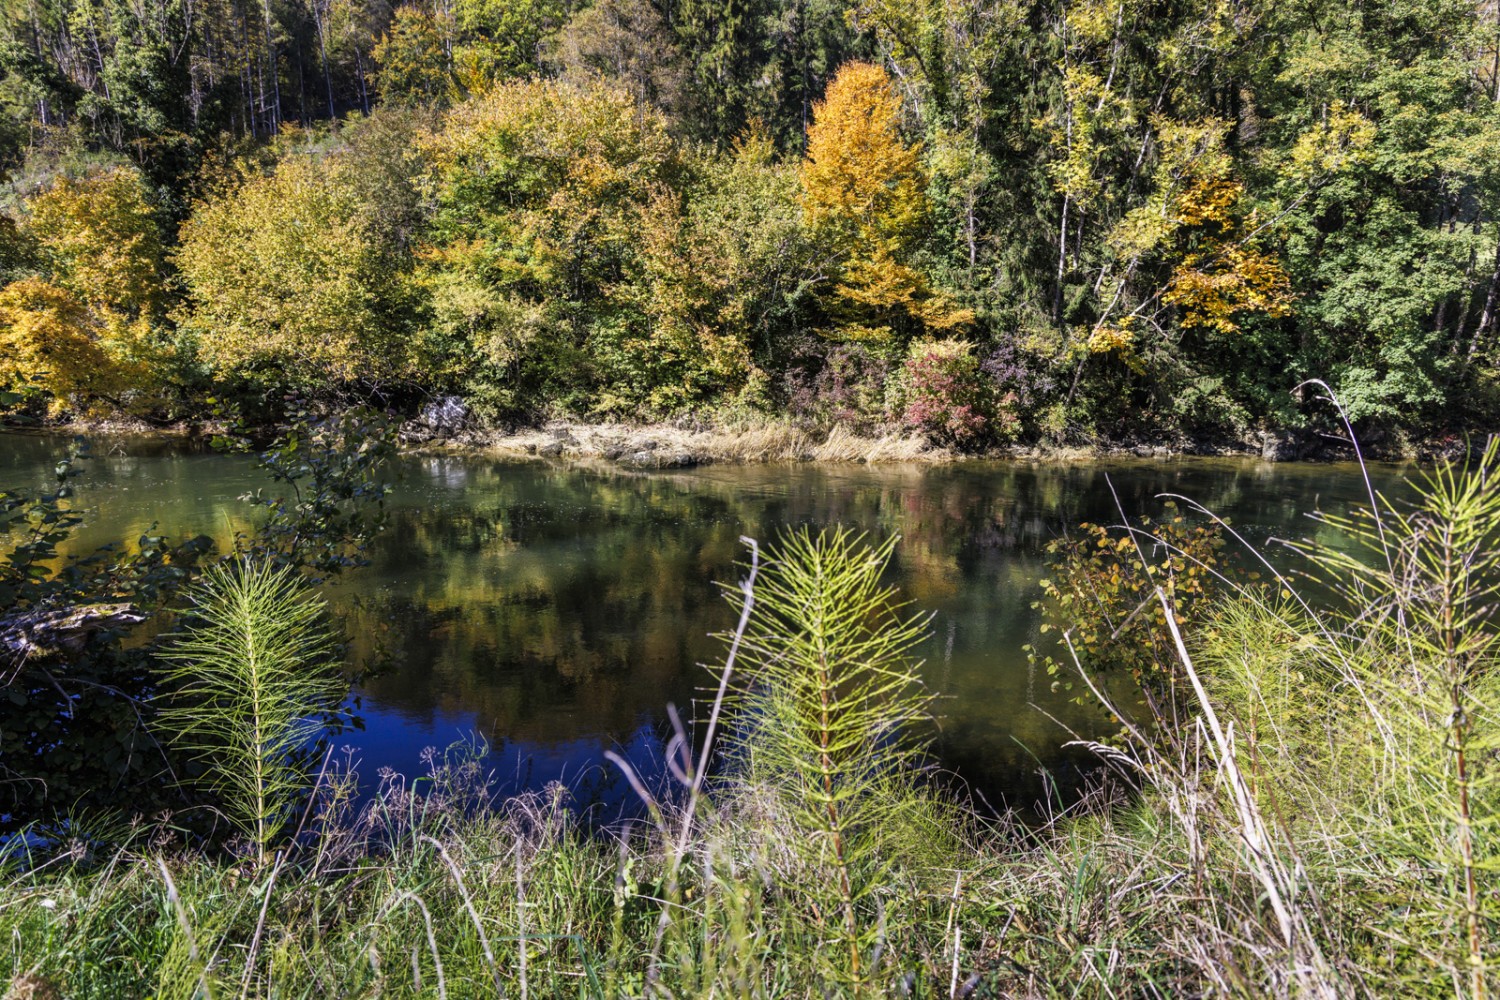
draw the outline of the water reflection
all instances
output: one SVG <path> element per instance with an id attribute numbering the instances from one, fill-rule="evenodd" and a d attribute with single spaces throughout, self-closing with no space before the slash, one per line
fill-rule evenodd
<path id="1" fill-rule="evenodd" d="M 709 676 L 696 665 L 717 661 L 735 614 L 717 585 L 737 578 L 742 534 L 768 541 L 787 526 L 845 524 L 882 536 L 901 534 L 892 580 L 917 606 L 934 613 L 932 637 L 923 649 L 928 683 L 943 696 L 937 746 L 942 761 L 991 799 L 1022 803 L 1042 792 L 1037 770 L 1045 763 L 1066 776 L 1076 760 L 1058 751 L 1067 731 L 1102 733 L 1103 721 L 1033 674 L 1020 647 L 1037 639 L 1037 600 L 1043 546 L 1074 523 L 1161 511 L 1160 493 L 1184 494 L 1227 517 L 1252 541 L 1308 534 L 1310 509 L 1342 510 L 1363 499 L 1364 486 L 1354 467 L 1205 459 L 1054 464 L 976 462 L 949 468 L 827 466 L 719 467 L 665 474 L 450 458 L 404 459 L 388 530 L 372 547 L 372 563 L 330 591 L 348 624 L 357 660 L 387 664 L 363 688 L 367 731 L 354 734 L 371 781 L 378 766 L 416 772 L 422 747 L 477 736 L 491 744 L 491 765 L 515 787 L 538 787 L 550 780 L 577 781 L 583 794 L 612 802 L 624 794 L 616 775 L 599 766 L 605 749 L 622 747 L 649 771 L 659 752 L 666 703 L 690 706 Z M 175 537 L 204 531 L 222 541 L 249 526 L 238 495 L 259 484 L 247 461 L 142 441 L 97 449 L 81 487 L 90 514 L 79 547 L 140 535 L 153 525 Z M 6 484 L 42 484 L 58 454 L 58 440 L 0 435 L 0 471 Z M 1396 469 L 1384 468 L 1376 476 L 1388 488 L 1399 481 Z"/>

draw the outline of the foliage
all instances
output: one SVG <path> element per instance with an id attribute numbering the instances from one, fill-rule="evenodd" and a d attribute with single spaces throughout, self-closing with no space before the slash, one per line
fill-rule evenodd
<path id="1" fill-rule="evenodd" d="M 1014 433 L 1018 420 L 1014 413 L 1015 396 L 996 394 L 994 383 L 984 377 L 979 360 L 974 355 L 972 343 L 953 339 L 924 340 L 911 344 L 894 386 L 897 408 L 904 423 L 922 431 L 937 442 L 962 448 L 975 446 L 987 440 L 1008 438 Z"/>
<path id="2" fill-rule="evenodd" d="M 39 391 L 50 396 L 59 406 L 76 397 L 91 399 L 107 398 L 119 392 L 122 382 L 115 364 L 99 342 L 99 332 L 87 310 L 69 291 L 35 277 L 13 282 L 0 291 L 0 344 L 5 348 L 0 363 L 0 382 L 9 390 L 26 394 Z"/>
<path id="3" fill-rule="evenodd" d="M 140 814 L 184 802 L 155 778 L 168 764 L 142 721 L 153 680 L 140 645 L 127 641 L 136 627 L 126 617 L 86 635 L 79 650 L 16 658 L 7 652 L 2 662 L 6 696 L 0 714 L 0 781 L 6 818 L 0 825 L 7 832 L 29 825 L 40 832 L 52 831 L 65 815 L 107 817 L 124 802 Z M 56 489 L 44 492 L 0 491 L 0 530 L 5 549 L 0 569 L 0 605 L 10 617 L 80 608 L 129 609 L 146 616 L 162 613 L 213 547 L 202 535 L 173 546 L 160 536 L 144 535 L 128 550 L 103 549 L 79 558 L 63 558 L 60 548 L 82 521 L 69 480 L 78 474 L 76 452 L 58 463 Z"/>
<path id="4" fill-rule="evenodd" d="M 643 402 L 636 394 L 656 387 L 638 368 L 654 360 L 643 349 L 648 325 L 636 307 L 637 292 L 618 285 L 641 251 L 632 235 L 663 184 L 671 181 L 680 167 L 662 117 L 639 114 L 626 93 L 596 85 L 582 88 L 540 82 L 505 84 L 451 111 L 426 148 L 432 163 L 430 188 L 435 207 L 430 244 L 419 252 L 423 266 L 419 277 L 431 296 L 434 346 L 442 361 L 492 415 L 537 412 L 545 402 L 598 388 L 598 409 L 614 412 Z"/>
<path id="5" fill-rule="evenodd" d="M 363 564 L 361 551 L 385 526 L 384 498 L 391 488 L 384 475 L 395 453 L 396 425 L 381 414 L 357 406 L 322 419 L 304 410 L 292 413 L 289 427 L 257 460 L 277 485 L 271 496 L 263 489 L 241 498 L 266 512 L 253 538 L 244 540 L 250 554 L 269 565 L 300 567 L 329 576 Z"/>
<path id="6" fill-rule="evenodd" d="M 211 566 L 183 596 L 189 606 L 183 631 L 158 654 L 160 683 L 167 689 L 154 723 L 170 744 L 208 766 L 203 780 L 256 850 L 261 865 L 266 864 L 310 776 L 297 766 L 310 740 L 323 728 L 314 711 L 334 707 L 343 699 L 346 686 L 331 668 L 333 638 L 321 621 L 325 609 L 292 567 L 277 569 L 268 563 L 245 559 Z"/>
<path id="7" fill-rule="evenodd" d="M 38 371 L 22 381 L 54 410 L 124 408 L 155 419 L 198 415 L 202 397 L 277 380 L 326 396 L 385 391 L 402 401 L 459 391 L 488 419 L 658 417 L 780 408 L 821 380 L 806 341 L 859 342 L 896 364 L 914 339 L 962 337 L 984 358 L 1018 345 L 1029 389 L 1015 390 L 1024 434 L 1083 444 L 1104 437 L 1246 444 L 1265 431 L 1340 432 L 1296 384 L 1326 378 L 1360 429 L 1436 435 L 1492 421 L 1500 403 L 1500 179 L 1492 29 L 1467 0 L 1211 4 L 1158 10 L 1144 0 L 1007 1 L 706 0 L 460 0 L 441 4 L 376 0 L 224 0 L 206 9 L 185 0 L 35 0 L 0 10 L 0 165 L 13 174 L 0 222 L 0 281 L 34 278 L 66 291 L 90 316 L 80 327 L 56 301 L 11 322 L 94 341 L 114 362 L 101 395 L 71 377 L 54 393 Z"/>
<path id="8" fill-rule="evenodd" d="M 1494 816 L 1500 790 L 1492 764 L 1500 728 L 1493 706 L 1500 665 L 1500 635 L 1493 620 L 1494 600 L 1500 593 L 1500 501 L 1493 484 L 1500 471 L 1500 439 L 1491 438 L 1484 449 L 1423 474 L 1410 510 L 1377 499 L 1353 516 L 1320 518 L 1351 543 L 1340 548 L 1311 544 L 1301 546 L 1319 577 L 1342 600 L 1303 631 L 1318 634 L 1316 668 L 1359 692 L 1364 711 L 1382 722 L 1370 739 L 1345 747 L 1349 768 L 1371 782 L 1358 819 L 1378 833 L 1376 848 L 1393 857 L 1409 857 L 1444 874 L 1412 908 L 1405 934 L 1434 940 L 1435 964 L 1467 979 L 1470 996 L 1482 995 L 1497 957 L 1492 933 L 1498 916 L 1488 884 L 1500 854 Z"/>
<path id="9" fill-rule="evenodd" d="M 164 292 L 162 251 L 155 210 L 139 172 L 119 167 L 76 177 L 65 174 L 25 201 L 23 246 L 17 248 L 34 266 L 16 268 L 15 279 L 0 289 L 1 336 L 9 349 L 0 367 L 0 381 L 13 391 L 49 397 L 55 410 L 69 405 L 84 411 L 106 405 L 125 406 L 129 396 L 151 388 L 172 365 L 156 331 Z"/>
<path id="10" fill-rule="evenodd" d="M 1041 582 L 1043 598 L 1036 606 L 1043 611 L 1042 634 L 1057 633 L 1057 638 L 1048 642 L 1051 650 L 1027 647 L 1033 662 L 1044 666 L 1056 686 L 1073 688 L 1076 668 L 1093 683 L 1107 685 L 1123 678 L 1144 696 L 1145 723 L 1171 735 L 1181 723 L 1186 686 L 1166 625 L 1167 610 L 1156 602 L 1158 587 L 1167 596 L 1172 612 L 1189 628 L 1200 622 L 1218 592 L 1218 565 L 1224 541 L 1217 524 L 1192 525 L 1168 502 L 1164 519 L 1156 523 L 1147 517 L 1122 530 L 1085 522 L 1076 534 L 1047 543 L 1049 577 Z M 1093 698 L 1092 692 L 1078 695 L 1083 701 Z"/>
<path id="11" fill-rule="evenodd" d="M 378 70 L 378 84 L 384 103 L 395 107 L 446 102 L 453 88 L 450 44 L 445 36 L 451 35 L 452 24 L 446 15 L 412 4 L 403 4 L 395 9 L 391 26 L 372 51 Z"/>
<path id="12" fill-rule="evenodd" d="M 62 177 L 26 202 L 27 228 L 37 241 L 44 258 L 60 284 L 93 307 L 135 317 L 152 312 L 160 303 L 162 292 L 162 251 L 155 206 L 151 203 L 144 180 L 137 171 L 117 168 L 80 178 Z"/>
<path id="13" fill-rule="evenodd" d="M 800 363 L 790 369 L 787 379 L 787 406 L 795 416 L 861 428 L 882 423 L 887 418 L 886 383 L 893 364 L 885 353 L 866 343 L 831 344 L 819 342 L 807 346 L 796 359 Z"/>
<path id="14" fill-rule="evenodd" d="M 402 298 L 398 266 L 376 237 L 374 224 L 358 192 L 342 182 L 340 161 L 291 154 L 268 175 L 247 177 L 241 184 L 201 202 L 183 229 L 174 260 L 185 284 L 186 300 L 179 317 L 183 330 L 194 337 L 204 360 L 221 379 L 242 378 L 273 386 L 329 391 L 359 382 L 375 385 L 395 377 L 404 369 L 396 307 Z"/>
<path id="15" fill-rule="evenodd" d="M 919 148 L 904 143 L 899 133 L 900 102 L 884 70 L 869 63 L 850 63 L 842 67 L 815 110 L 815 121 L 808 129 L 807 156 L 802 169 L 803 202 L 808 224 L 839 257 L 840 275 L 834 290 L 855 318 L 842 329 L 845 336 L 879 341 L 900 337 L 892 323 L 923 329 L 948 330 L 968 322 L 971 316 L 934 291 L 910 262 L 929 212 Z"/>

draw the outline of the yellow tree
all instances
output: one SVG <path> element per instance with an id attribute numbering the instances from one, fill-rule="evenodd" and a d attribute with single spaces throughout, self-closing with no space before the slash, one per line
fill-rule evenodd
<path id="1" fill-rule="evenodd" d="M 332 388 L 361 378 L 377 380 L 393 376 L 405 362 L 394 322 L 394 302 L 401 292 L 401 277 L 379 241 L 358 194 L 344 178 L 340 158 L 293 154 L 282 160 L 271 174 L 250 176 L 243 183 L 200 202 L 182 228 L 175 258 L 188 299 L 178 315 L 182 329 L 196 337 L 203 358 L 215 372 L 310 389 Z"/>
<path id="2" fill-rule="evenodd" d="M 78 178 L 63 177 L 27 202 L 28 228 L 38 242 L 59 283 L 96 308 L 135 317 L 154 309 L 160 301 L 162 250 L 158 228 L 143 178 L 133 169 L 117 168 Z"/>
<path id="3" fill-rule="evenodd" d="M 884 70 L 867 62 L 845 63 L 828 87 L 824 100 L 815 106 L 802 173 L 803 205 L 808 226 L 838 252 L 839 274 L 835 287 L 844 337 L 887 342 L 895 337 L 895 328 L 945 330 L 965 324 L 973 317 L 930 286 L 926 276 L 910 264 L 929 213 L 920 145 L 904 143 L 899 133 L 900 100 Z"/>
<path id="4" fill-rule="evenodd" d="M 1157 257 L 1172 264 L 1171 276 L 1159 290 L 1161 302 L 1181 309 L 1180 325 L 1231 334 L 1240 330 L 1240 320 L 1253 313 L 1277 318 L 1289 314 L 1293 297 L 1290 280 L 1276 254 L 1262 246 L 1263 229 L 1255 212 L 1244 208 L 1245 188 L 1234 176 L 1234 163 L 1225 143 L 1231 124 L 1217 117 L 1185 122 L 1154 115 L 1150 122 L 1158 150 L 1152 194 L 1114 226 L 1107 238 L 1121 275 L 1133 275 L 1147 258 Z M 1131 314 L 1116 318 L 1113 308 L 1122 299 L 1122 278 L 1101 285 L 1115 290 L 1088 343 L 1094 351 L 1134 352 L 1134 320 L 1154 304 L 1155 295 L 1145 300 Z"/>
<path id="5" fill-rule="evenodd" d="M 14 281 L 0 291 L 0 384 L 22 392 L 39 388 L 52 397 L 55 407 L 76 396 L 93 397 L 108 396 L 120 389 L 118 367 L 100 345 L 97 327 L 85 306 L 69 290 L 35 277 Z"/>
<path id="6" fill-rule="evenodd" d="M 87 403 L 90 397 L 109 397 L 119 403 L 123 392 L 148 388 L 148 371 L 159 352 L 154 321 L 159 318 L 162 296 L 160 235 L 146 185 L 138 171 L 121 167 L 77 177 L 63 177 L 25 202 L 24 228 L 35 249 L 44 274 L 13 282 L 0 292 L 0 337 L 9 355 L 0 366 L 0 382 L 27 393 L 40 392 L 51 396 L 55 407 L 67 401 Z"/>

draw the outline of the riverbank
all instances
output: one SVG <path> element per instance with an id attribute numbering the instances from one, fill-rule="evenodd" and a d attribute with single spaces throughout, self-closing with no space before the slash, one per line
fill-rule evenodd
<path id="1" fill-rule="evenodd" d="M 626 469 L 646 471 L 716 464 L 740 465 L 785 462 L 946 464 L 975 459 L 1072 462 L 1108 458 L 1249 457 L 1272 461 L 1332 461 L 1353 459 L 1356 453 L 1344 437 L 1312 431 L 1259 431 L 1238 439 L 1194 439 L 1180 436 L 1069 441 L 1037 440 L 1008 443 L 970 451 L 955 451 L 899 427 L 859 431 L 841 423 L 821 427 L 772 418 L 719 421 L 699 418 L 639 424 L 554 420 L 536 426 L 488 427 L 439 407 L 429 407 L 401 424 L 400 440 L 404 448 L 419 452 L 484 454 L 523 459 L 549 459 L 609 463 Z M 156 437 L 165 439 L 204 438 L 227 430 L 219 421 L 180 421 L 166 424 L 121 418 L 22 426 L 0 424 L 0 430 L 50 432 L 82 435 Z M 1460 456 L 1487 434 L 1414 436 L 1370 431 L 1359 441 L 1365 459 L 1389 461 L 1430 461 Z"/>

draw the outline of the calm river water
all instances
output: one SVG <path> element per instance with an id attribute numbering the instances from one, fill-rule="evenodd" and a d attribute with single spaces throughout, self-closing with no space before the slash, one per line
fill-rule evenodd
<path id="1" fill-rule="evenodd" d="M 1163 492 L 1189 496 L 1222 515 L 1255 542 L 1310 535 L 1309 510 L 1341 511 L 1365 499 L 1357 467 L 1204 458 L 1047 464 L 978 461 L 946 467 L 825 465 L 723 466 L 654 474 L 475 458 L 407 457 L 400 462 L 390 527 L 369 553 L 372 563 L 331 588 L 328 595 L 346 618 L 356 656 L 389 661 L 361 692 L 366 731 L 345 734 L 369 783 L 381 768 L 420 774 L 424 749 L 481 738 L 501 784 L 530 789 L 561 779 L 585 802 L 623 802 L 623 783 L 601 755 L 622 750 L 648 772 L 656 770 L 669 701 L 687 710 L 710 677 L 699 665 L 718 661 L 735 614 L 717 585 L 738 579 L 742 534 L 768 542 L 786 526 L 844 524 L 881 536 L 901 535 L 891 581 L 919 607 L 935 614 L 923 653 L 928 684 L 940 696 L 936 756 L 992 802 L 1027 806 L 1045 786 L 1038 774 L 1044 764 L 1066 784 L 1082 760 L 1061 750 L 1065 726 L 1087 735 L 1105 731 L 1101 720 L 1050 689 L 1047 677 L 1031 670 L 1021 646 L 1036 639 L 1045 543 L 1083 520 L 1119 522 L 1110 483 L 1127 513 L 1158 515 Z M 77 486 L 88 518 L 71 551 L 157 532 L 177 537 L 204 532 L 223 541 L 251 526 L 240 494 L 260 484 L 249 460 L 158 440 L 98 439 Z M 0 434 L 0 486 L 44 486 L 68 442 L 60 437 Z M 1399 490 L 1400 469 L 1376 467 L 1377 486 Z"/>

